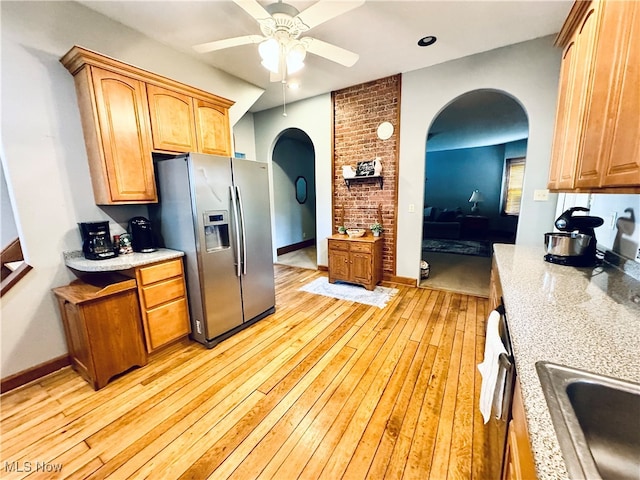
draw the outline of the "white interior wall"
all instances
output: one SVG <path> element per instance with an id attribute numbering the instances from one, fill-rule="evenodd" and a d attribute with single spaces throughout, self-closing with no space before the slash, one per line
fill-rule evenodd
<path id="1" fill-rule="evenodd" d="M 517 243 L 539 245 L 543 234 L 553 224 L 557 195 L 553 194 L 544 202 L 533 202 L 533 190 L 546 188 L 555 115 L 560 62 L 560 50 L 552 46 L 553 36 L 539 39 L 502 48 L 423 69 L 403 74 L 401 104 L 400 157 L 398 195 L 397 276 L 419 279 L 420 244 L 422 225 L 422 202 L 424 186 L 424 155 L 427 133 L 432 121 L 449 102 L 466 92 L 484 88 L 504 91 L 519 101 L 525 110 L 529 120 L 529 135 L 523 197 Z"/>
<path id="2" fill-rule="evenodd" d="M 0 374 L 2 378 L 66 354 L 67 350 L 60 317 L 51 288 L 69 283 L 74 277 L 63 263 L 62 251 L 81 249 L 77 221 L 110 220 L 113 234 L 132 216 L 146 212 L 146 207 L 97 207 L 94 203 L 73 78 L 59 62 L 60 57 L 77 44 L 235 101 L 231 111 L 231 124 L 235 123 L 262 93 L 261 89 L 203 64 L 193 57 L 177 52 L 74 2 L 3 2 L 1 6 L 1 79 L 2 123 L 1 154 L 15 202 L 15 215 L 26 260 L 33 268 L 22 281 L 2 298 L 1 347 Z"/>
<path id="3" fill-rule="evenodd" d="M 233 131 L 234 152 L 243 153 L 247 159 L 256 160 L 255 141 L 255 133 L 253 115 L 251 112 L 247 112 L 243 117 L 236 122 L 232 129 Z"/>
<path id="4" fill-rule="evenodd" d="M 276 155 L 272 155 L 274 202 L 274 209 L 273 214 L 275 218 L 276 235 L 274 242 L 276 248 L 286 247 L 315 237 L 314 153 L 311 143 L 290 138 L 285 134 L 278 139 L 274 151 Z M 304 177 L 307 183 L 307 199 L 302 205 L 298 202 L 295 195 L 296 191 L 295 182 L 299 176 Z"/>
<path id="5" fill-rule="evenodd" d="M 602 218 L 604 222 L 602 226 L 595 229 L 598 248 L 611 250 L 627 258 L 640 263 L 640 195 L 634 194 L 576 194 L 568 193 L 559 195 L 557 207 L 555 214 L 556 218 L 566 210 L 573 207 L 582 207 L 591 209 L 587 214 L 579 212 L 574 215 L 585 214 Z M 558 231 L 553 226 L 547 231 Z"/>
<path id="6" fill-rule="evenodd" d="M 4 174 L 4 168 L 0 168 L 0 223 L 0 248 L 4 249 L 7 246 L 18 237 L 18 232 L 14 216 L 9 193 Z"/>
<path id="7" fill-rule="evenodd" d="M 319 265 L 327 265 L 327 238 L 331 233 L 331 200 L 332 162 L 333 158 L 331 147 L 332 106 L 330 93 L 292 103 L 287 105 L 287 117 L 283 116 L 281 107 L 254 113 L 254 118 L 257 160 L 269 161 L 270 184 L 274 186 L 274 177 L 272 159 L 273 148 L 280 134 L 288 128 L 297 128 L 305 132 L 311 140 L 315 154 L 317 259 Z M 271 211 L 275 212 L 275 202 L 273 188 L 271 194 Z M 276 238 L 275 222 L 272 222 L 272 237 Z M 274 258 L 276 258 L 276 252 L 274 243 Z"/>

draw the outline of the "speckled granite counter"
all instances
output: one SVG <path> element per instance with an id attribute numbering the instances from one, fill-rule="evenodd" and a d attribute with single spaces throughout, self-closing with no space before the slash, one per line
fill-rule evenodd
<path id="1" fill-rule="evenodd" d="M 536 361 L 543 360 L 640 383 L 640 305 L 634 304 L 640 294 L 640 282 L 609 265 L 593 268 L 576 268 L 550 264 L 543 260 L 544 248 L 497 244 L 494 248 L 518 375 L 522 391 L 531 443 L 539 479 L 569 479 L 535 366 Z"/>
<path id="2" fill-rule="evenodd" d="M 76 270 L 86 272 L 103 272 L 125 270 L 144 265 L 167 260 L 184 256 L 184 252 L 162 248 L 154 252 L 146 253 L 140 253 L 136 252 L 119 256 L 114 258 L 102 260 L 91 260 L 85 259 L 82 251 L 63 252 L 64 259 L 67 266 Z"/>

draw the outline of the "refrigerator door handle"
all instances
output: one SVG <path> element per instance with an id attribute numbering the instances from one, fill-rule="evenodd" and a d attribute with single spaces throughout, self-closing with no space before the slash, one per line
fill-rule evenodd
<path id="1" fill-rule="evenodd" d="M 239 277 L 241 276 L 241 267 L 242 259 L 241 254 L 240 233 L 238 221 L 239 212 L 238 209 L 238 204 L 236 196 L 235 187 L 230 185 L 230 190 L 232 203 L 233 215 L 235 227 L 236 237 L 236 255 L 237 261 L 236 272 L 236 276 Z"/>
<path id="2" fill-rule="evenodd" d="M 240 219 L 242 238 L 242 270 L 244 275 L 248 274 L 247 273 L 247 259 L 246 236 L 245 219 L 244 210 L 240 188 L 237 186 L 235 186 L 238 200 L 240 215 Z"/>

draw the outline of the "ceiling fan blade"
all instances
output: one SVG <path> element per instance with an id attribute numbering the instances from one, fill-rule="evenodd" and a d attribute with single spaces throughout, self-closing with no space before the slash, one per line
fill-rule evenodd
<path id="1" fill-rule="evenodd" d="M 355 53 L 329 43 L 310 37 L 305 37 L 302 39 L 306 46 L 308 52 L 322 57 L 347 67 L 353 66 L 359 60 L 359 55 Z"/>
<path id="2" fill-rule="evenodd" d="M 310 29 L 320 24 L 347 12 L 356 8 L 364 4 L 365 0 L 348 0 L 343 1 L 329 0 L 321 0 L 298 14 L 297 17 L 299 19 Z"/>
<path id="3" fill-rule="evenodd" d="M 258 20 L 263 20 L 271 17 L 267 10 L 255 0 L 233 0 L 236 4 L 242 8 L 247 13 L 255 19 Z"/>
<path id="4" fill-rule="evenodd" d="M 249 44 L 258 44 L 267 38 L 260 35 L 247 35 L 245 36 L 236 37 L 195 45 L 191 48 L 200 53 L 205 53 L 237 46 Z"/>

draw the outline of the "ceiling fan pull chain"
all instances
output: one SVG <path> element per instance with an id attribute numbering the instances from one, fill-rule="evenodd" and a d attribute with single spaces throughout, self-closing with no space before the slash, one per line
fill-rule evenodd
<path id="1" fill-rule="evenodd" d="M 283 77 L 282 83 L 283 103 L 283 112 L 282 116 L 286 117 L 287 116 L 286 109 L 286 81 Z"/>

